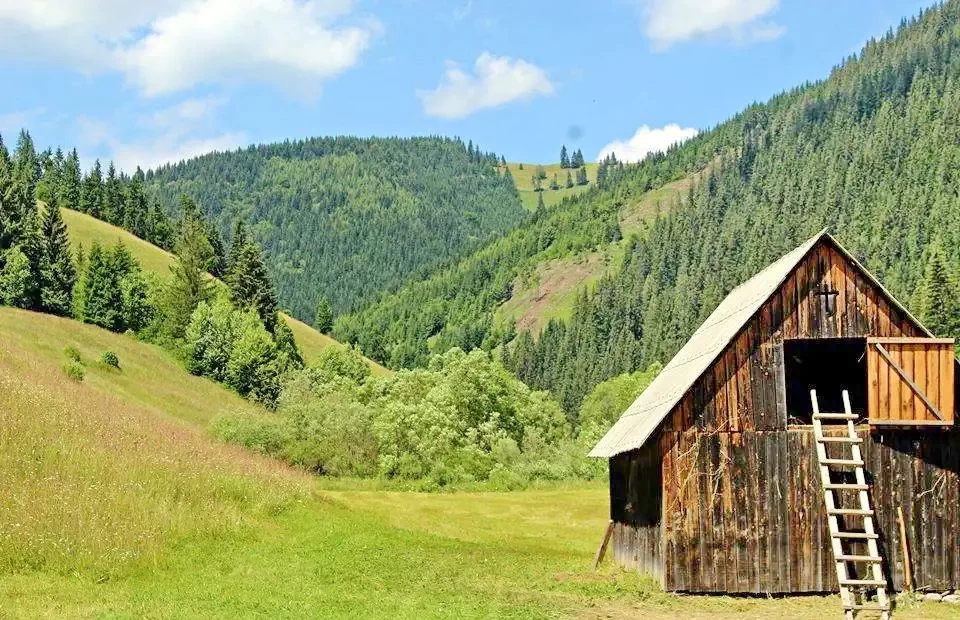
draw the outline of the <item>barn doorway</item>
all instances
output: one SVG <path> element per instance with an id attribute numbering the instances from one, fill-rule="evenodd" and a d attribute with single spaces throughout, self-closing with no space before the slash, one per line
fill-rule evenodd
<path id="1" fill-rule="evenodd" d="M 784 367 L 788 421 L 791 424 L 812 424 L 810 390 L 816 388 L 820 410 L 824 412 L 843 412 L 842 391 L 848 390 L 852 411 L 865 418 L 867 405 L 867 381 L 866 340 L 861 338 L 846 338 L 841 339 L 811 339 L 785 340 L 784 345 Z"/>

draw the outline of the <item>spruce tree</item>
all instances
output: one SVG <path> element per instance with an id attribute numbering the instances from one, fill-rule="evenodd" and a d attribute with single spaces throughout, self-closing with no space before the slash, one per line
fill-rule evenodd
<path id="1" fill-rule="evenodd" d="M 104 197 L 103 218 L 110 223 L 118 226 L 122 226 L 124 222 L 124 202 L 123 189 L 114 164 L 111 160 L 108 166 L 107 174 L 104 189 Z"/>
<path id="2" fill-rule="evenodd" d="M 97 159 L 92 169 L 83 180 L 81 190 L 80 210 L 96 218 L 101 218 L 103 214 L 104 192 L 102 173 L 100 162 Z"/>
<path id="3" fill-rule="evenodd" d="M 70 315 L 72 304 L 72 293 L 76 278 L 76 274 L 71 255 L 67 230 L 58 205 L 54 203 L 47 206 L 41 224 L 41 231 L 44 248 L 40 271 L 41 278 L 40 289 L 40 306 L 43 311 L 63 316 Z"/>
<path id="4" fill-rule="evenodd" d="M 147 198 L 143 187 L 144 175 L 143 171 L 138 167 L 127 188 L 124 204 L 124 213 L 123 228 L 142 238 L 148 238 L 148 224 L 149 218 Z"/>
<path id="5" fill-rule="evenodd" d="M 960 336 L 960 284 L 951 269 L 939 247 L 934 247 L 929 253 L 919 289 L 919 314 L 926 327 L 936 335 L 945 337 Z"/>
<path id="6" fill-rule="evenodd" d="M 15 208 L 19 209 L 22 221 L 32 218 L 36 212 L 36 186 L 39 175 L 38 159 L 34 147 L 33 141 L 28 132 L 21 130 L 13 158 L 8 196 Z"/>
<path id="7" fill-rule="evenodd" d="M 273 316 L 277 310 L 277 303 L 275 294 L 264 264 L 260 249 L 254 242 L 247 242 L 242 245 L 236 255 L 235 260 L 225 278 L 231 294 L 231 300 L 238 309 L 251 309 L 255 310 L 267 328 L 272 329 Z"/>
<path id="8" fill-rule="evenodd" d="M 177 260 L 171 268 L 172 278 L 165 289 L 162 301 L 162 319 L 161 328 L 166 336 L 175 340 L 182 339 L 191 315 L 201 301 L 206 301 L 209 297 L 209 282 L 206 269 L 213 255 L 206 233 L 201 222 L 194 218 L 187 218 L 182 223 L 174 246 L 174 250 Z"/>
<path id="9" fill-rule="evenodd" d="M 58 198 L 57 202 L 60 207 L 75 210 L 80 210 L 81 195 L 82 193 L 81 187 L 82 183 L 78 155 L 75 148 L 66 157 L 63 168 L 57 193 Z"/>
<path id="10" fill-rule="evenodd" d="M 563 145 L 560 152 L 560 167 L 564 169 L 569 168 L 571 164 L 568 155 L 567 149 L 565 145 Z"/>
<path id="11" fill-rule="evenodd" d="M 249 242 L 249 238 L 243 218 L 238 218 L 234 225 L 234 230 L 231 242 L 230 249 L 227 259 L 227 272 L 229 273 L 238 262 L 241 249 Z"/>
<path id="12" fill-rule="evenodd" d="M 78 301 L 78 318 L 86 322 L 119 332 L 123 325 L 123 298 L 109 250 L 105 250 L 99 243 L 94 242 L 86 260 L 86 268 L 83 276 L 82 295 Z"/>
<path id="13" fill-rule="evenodd" d="M 321 297 L 318 302 L 315 315 L 314 326 L 317 331 L 324 334 L 329 334 L 333 326 L 333 314 L 329 303 L 325 297 Z"/>
<path id="14" fill-rule="evenodd" d="M 0 203 L 2 203 L 7 195 L 10 186 L 12 170 L 9 154 L 4 142 L 1 134 L 0 137 Z"/>
<path id="15" fill-rule="evenodd" d="M 572 176 L 569 170 L 568 170 L 566 174 L 566 188 L 572 188 L 574 185 Z"/>

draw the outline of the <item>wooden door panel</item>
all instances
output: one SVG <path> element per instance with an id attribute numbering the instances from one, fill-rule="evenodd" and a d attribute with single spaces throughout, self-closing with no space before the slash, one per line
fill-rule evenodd
<path id="1" fill-rule="evenodd" d="M 954 389 L 954 340 L 938 338 L 882 338 L 872 337 L 867 339 L 868 405 L 868 417 L 871 425 L 884 426 L 902 425 L 907 426 L 951 426 L 954 421 L 955 398 Z"/>

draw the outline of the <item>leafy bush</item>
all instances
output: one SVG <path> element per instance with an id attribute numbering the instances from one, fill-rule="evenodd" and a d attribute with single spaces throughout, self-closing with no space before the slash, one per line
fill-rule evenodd
<path id="1" fill-rule="evenodd" d="M 64 353 L 68 359 L 78 363 L 82 363 L 81 355 L 78 349 L 73 345 L 69 345 L 64 349 Z"/>
<path id="2" fill-rule="evenodd" d="M 405 481 L 421 490 L 436 490 L 454 485 L 465 486 L 481 483 L 504 490 L 526 487 L 533 481 L 596 477 L 605 471 L 586 460 L 558 404 L 544 393 L 532 391 L 481 350 L 467 354 L 457 348 L 431 359 L 428 370 L 403 371 L 388 377 L 371 377 L 368 365 L 354 349 L 329 347 L 312 366 L 291 375 L 277 401 L 277 416 L 228 415 L 215 423 L 214 433 L 222 439 L 257 449 L 318 474 L 360 476 Z"/>
<path id="3" fill-rule="evenodd" d="M 76 361 L 70 361 L 63 366 L 64 372 L 72 379 L 79 382 L 83 381 L 85 374 L 85 370 L 82 364 Z"/>
<path id="4" fill-rule="evenodd" d="M 100 359 L 101 363 L 105 365 L 116 369 L 120 369 L 119 359 L 117 355 L 112 351 L 108 350 L 102 354 Z"/>

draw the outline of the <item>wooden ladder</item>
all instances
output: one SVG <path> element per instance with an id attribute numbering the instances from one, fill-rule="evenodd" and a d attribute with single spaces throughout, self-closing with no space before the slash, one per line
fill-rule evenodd
<path id="1" fill-rule="evenodd" d="M 816 449 L 833 553 L 845 618 L 853 620 L 856 611 L 865 610 L 879 611 L 881 620 L 889 620 L 891 612 L 890 600 L 886 589 L 887 581 L 883 571 L 883 562 L 878 549 L 878 536 L 874 528 L 874 512 L 871 506 L 860 446 L 862 439 L 856 434 L 855 421 L 858 416 L 852 412 L 847 390 L 842 391 L 844 413 L 820 413 L 815 389 L 810 391 Z M 839 507 L 837 491 L 856 491 L 859 498 L 859 508 L 847 508 Z M 847 434 L 840 436 L 824 436 L 823 425 L 825 421 L 846 421 Z M 855 483 L 833 481 L 831 467 L 848 470 L 852 468 L 855 473 Z M 862 518 L 864 531 L 841 531 L 839 518 Z M 850 457 L 827 457 L 827 443 L 850 446 Z M 871 569 L 871 578 L 851 577 L 848 568 L 850 563 L 865 564 Z M 869 552 L 865 555 L 845 551 L 845 546 L 857 541 L 865 541 Z M 868 601 L 866 595 L 869 589 L 876 589 L 876 602 Z"/>

